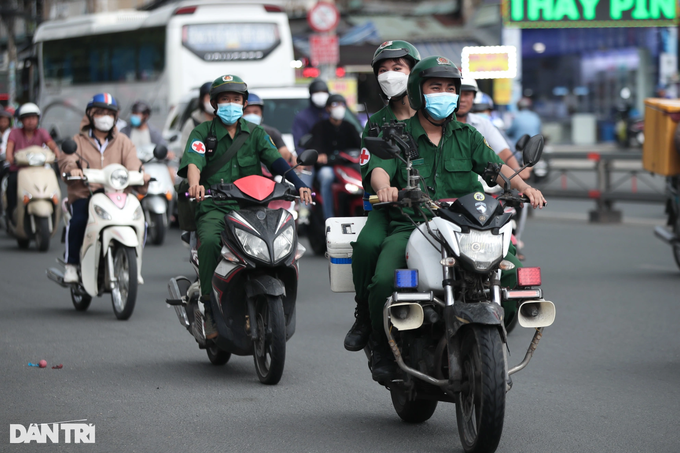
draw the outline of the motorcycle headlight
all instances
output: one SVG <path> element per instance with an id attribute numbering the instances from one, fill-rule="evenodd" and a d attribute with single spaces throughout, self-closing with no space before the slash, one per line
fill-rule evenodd
<path id="1" fill-rule="evenodd" d="M 292 226 L 289 226 L 276 238 L 273 245 L 274 249 L 275 261 L 278 261 L 286 256 L 291 252 L 293 243 L 294 234 Z"/>
<path id="2" fill-rule="evenodd" d="M 29 166 L 40 166 L 44 165 L 46 161 L 46 157 L 44 154 L 40 153 L 28 153 L 27 155 L 27 159 Z"/>
<path id="3" fill-rule="evenodd" d="M 137 220 L 141 219 L 144 214 L 141 206 L 138 206 L 134 213 L 132 218 L 133 220 Z"/>
<path id="4" fill-rule="evenodd" d="M 345 186 L 345 190 L 349 193 L 354 195 L 362 193 L 363 190 L 362 187 L 358 186 L 355 184 L 350 183 L 346 183 Z"/>
<path id="5" fill-rule="evenodd" d="M 101 219 L 106 220 L 111 220 L 112 218 L 110 214 L 105 210 L 96 204 L 94 207 L 95 212 Z"/>
<path id="6" fill-rule="evenodd" d="M 270 262 L 270 256 L 267 244 L 260 238 L 239 228 L 235 229 L 236 235 L 246 253 L 253 257 L 266 262 Z"/>
<path id="7" fill-rule="evenodd" d="M 118 189 L 123 189 L 127 187 L 129 175 L 127 169 L 119 168 L 112 172 L 110 178 L 110 183 L 113 188 Z"/>
<path id="8" fill-rule="evenodd" d="M 495 235 L 490 231 L 482 231 L 472 230 L 467 234 L 455 232 L 460 248 L 461 254 L 473 262 L 475 269 L 481 271 L 485 271 L 489 269 L 494 262 L 502 258 L 502 245 L 503 235 Z"/>

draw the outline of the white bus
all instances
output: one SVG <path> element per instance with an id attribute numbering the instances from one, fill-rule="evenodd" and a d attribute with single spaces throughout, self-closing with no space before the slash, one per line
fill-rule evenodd
<path id="1" fill-rule="evenodd" d="M 42 23 L 33 37 L 39 69 L 38 102 L 43 112 L 42 125 L 50 131 L 53 127 L 61 138 L 77 132 L 86 104 L 93 95 L 99 92 L 110 92 L 121 105 L 121 116 L 126 119 L 135 100 L 145 100 L 152 108 L 151 123 L 160 129 L 171 107 L 176 104 L 191 90 L 226 73 L 240 75 L 251 88 L 294 86 L 293 45 L 287 16 L 279 7 L 248 1 L 199 1 L 176 3 L 150 11 L 128 10 L 82 16 Z"/>

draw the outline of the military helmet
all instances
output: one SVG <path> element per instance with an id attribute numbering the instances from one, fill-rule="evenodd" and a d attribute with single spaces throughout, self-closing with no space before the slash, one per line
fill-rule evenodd
<path id="1" fill-rule="evenodd" d="M 238 93 L 244 95 L 244 102 L 248 97 L 249 95 L 246 83 L 238 76 L 227 74 L 219 77 L 213 81 L 210 90 L 210 100 L 212 101 L 216 99 L 219 94 L 226 92 Z"/>
<path id="2" fill-rule="evenodd" d="M 422 88 L 425 79 L 432 78 L 446 78 L 455 80 L 456 93 L 460 95 L 461 79 L 461 74 L 459 70 L 453 62 L 447 58 L 440 56 L 430 56 L 420 61 L 412 70 L 408 79 L 407 89 L 408 97 L 411 107 L 415 110 L 419 110 L 425 107 L 425 103 Z"/>
<path id="3" fill-rule="evenodd" d="M 409 42 L 401 40 L 396 40 L 394 41 L 387 41 L 382 43 L 375 52 L 371 63 L 374 73 L 377 77 L 380 64 L 381 61 L 390 59 L 403 58 L 411 62 L 411 68 L 413 68 L 421 59 L 419 51 L 411 44 Z"/>

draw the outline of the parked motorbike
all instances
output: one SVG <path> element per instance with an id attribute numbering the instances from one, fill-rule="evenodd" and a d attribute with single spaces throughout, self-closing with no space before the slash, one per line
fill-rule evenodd
<path id="1" fill-rule="evenodd" d="M 138 194 L 138 198 L 141 202 L 148 228 L 148 236 L 151 243 L 157 245 L 162 245 L 169 223 L 169 215 L 173 212 L 176 194 L 174 188 L 174 184 L 169 172 L 168 165 L 165 158 L 156 160 L 154 152 L 159 152 L 165 146 L 152 144 L 137 148 L 137 155 L 144 164 L 144 171 L 154 179 L 149 185 L 148 190 L 145 195 Z"/>
<path id="2" fill-rule="evenodd" d="M 328 157 L 328 165 L 332 166 L 336 179 L 332 186 L 333 200 L 325 200 L 320 195 L 321 191 L 317 181 L 314 182 L 314 189 L 317 195 L 311 210 L 307 235 L 311 248 L 316 255 L 323 255 L 326 251 L 325 228 L 325 221 L 323 211 L 323 204 L 329 202 L 333 203 L 336 216 L 359 216 L 364 214 L 363 191 L 361 172 L 359 164 L 360 150 L 349 150 L 345 151 L 337 151 Z"/>
<path id="3" fill-rule="evenodd" d="M 141 276 L 142 254 L 145 237 L 145 222 L 143 209 L 136 197 L 124 193 L 128 187 L 144 185 L 144 173 L 136 171 L 130 171 L 120 164 L 111 164 L 102 169 L 83 168 L 83 177 L 63 175 L 66 180 L 81 180 L 88 184 L 104 185 L 102 189 L 91 192 L 88 210 L 88 221 L 83 244 L 80 251 L 80 281 L 76 283 L 64 283 L 63 271 L 53 267 L 46 271 L 49 279 L 70 290 L 73 304 L 76 310 L 83 311 L 87 310 L 94 296 L 100 296 L 104 293 L 110 293 L 115 316 L 120 320 L 127 320 L 132 314 L 136 300 L 138 285 L 143 282 Z M 62 150 L 67 154 L 75 154 L 77 146 L 73 140 L 69 139 L 62 144 Z M 65 199 L 63 204 L 65 225 L 69 224 L 70 216 Z M 162 160 L 166 151 L 163 147 L 154 154 L 157 159 Z M 80 155 L 81 162 L 88 162 Z M 64 266 L 63 260 L 57 260 Z"/>
<path id="4" fill-rule="evenodd" d="M 667 198 L 665 211 L 668 216 L 667 224 L 668 228 L 661 226 L 655 227 L 654 233 L 657 237 L 671 246 L 676 263 L 680 269 L 680 174 L 666 178 L 666 194 Z"/>
<path id="5" fill-rule="evenodd" d="M 198 277 L 197 241 L 194 234 L 185 233 L 181 238 L 192 247 L 190 260 L 197 276 L 193 279 L 182 276 L 171 278 L 168 285 L 170 296 L 165 302 L 174 307 L 180 322 L 196 340 L 200 349 L 206 349 L 209 360 L 215 365 L 225 365 L 232 355 L 253 356 L 257 375 L 262 384 L 276 385 L 281 379 L 285 362 L 286 342 L 295 332 L 296 321 L 295 307 L 298 279 L 298 261 L 306 250 L 298 242 L 294 217 L 285 209 L 271 209 L 268 204 L 276 200 L 291 201 L 299 199 L 294 188 L 287 183 L 279 183 L 258 174 L 238 179 L 232 184 L 219 184 L 211 186 L 207 195 L 217 202 L 236 202 L 240 208 L 225 216 L 225 228 L 222 234 L 221 260 L 215 270 L 212 282 L 211 307 L 218 334 L 215 340 L 206 340 L 204 328 L 204 306 L 200 299 L 200 284 Z M 298 158 L 298 165 L 314 165 L 317 155 L 315 150 L 307 150 Z M 187 192 L 179 196 L 189 197 Z"/>
<path id="6" fill-rule="evenodd" d="M 479 192 L 466 195 L 453 202 L 433 200 L 419 189 L 419 175 L 412 165 L 411 158 L 418 151 L 410 149 L 404 127 L 397 122 L 382 126 L 383 138 L 364 138 L 370 152 L 383 159 L 399 158 L 406 163 L 409 179 L 409 186 L 399 194 L 399 201 L 394 203 L 375 203 L 376 208 L 386 205 L 413 209 L 414 215 L 403 214 L 417 226 L 411 235 L 406 249 L 407 269 L 395 270 L 395 292 L 388 298 L 383 310 L 384 329 L 400 373 L 391 382 L 379 382 L 390 390 L 393 405 L 399 417 L 410 423 L 419 423 L 431 418 L 439 401 L 455 403 L 459 436 L 465 452 L 494 452 L 501 438 L 507 391 L 512 387 L 511 375 L 526 367 L 534 352 L 545 328 L 553 323 L 555 316 L 554 303 L 543 299 L 540 284 L 540 268 L 520 268 L 518 275 L 521 288 L 509 290 L 500 286 L 501 270 L 511 270 L 514 264 L 504 259 L 510 245 L 512 224 L 501 203 L 514 206 L 529 201 L 510 188 L 510 181 L 500 173 L 500 165 L 489 163 L 484 178 L 491 184 L 500 175 L 505 181 L 505 191 L 496 199 Z M 507 334 L 503 324 L 504 312 L 501 303 L 504 298 L 525 300 L 520 307 L 518 321 L 521 326 L 536 330 L 523 362 L 511 369 L 507 364 Z M 524 167 L 534 165 L 542 153 L 543 138 L 539 135 L 530 139 L 524 150 Z M 372 352 L 370 344 L 366 349 L 370 369 Z M 418 219 L 425 219 L 427 212 L 432 219 L 418 224 Z"/>
<path id="7" fill-rule="evenodd" d="M 36 146 L 32 146 L 19 151 L 14 154 L 15 164 L 20 167 L 17 180 L 17 197 L 16 208 L 12 214 L 8 217 L 4 208 L 7 204 L 7 182 L 5 177 L 2 182 L 2 213 L 8 233 L 16 238 L 20 249 L 27 249 L 31 240 L 35 240 L 38 250 L 44 252 L 49 249 L 50 241 L 56 232 L 60 216 L 58 207 L 61 196 L 59 184 L 55 173 L 51 166 L 55 161 L 55 155 L 51 150 Z"/>

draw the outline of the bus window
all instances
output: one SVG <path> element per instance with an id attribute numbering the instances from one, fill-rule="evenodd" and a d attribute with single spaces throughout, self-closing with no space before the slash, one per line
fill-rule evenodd
<path id="1" fill-rule="evenodd" d="M 278 25 L 274 23 L 223 23 L 219 24 L 196 24 L 184 25 L 182 31 L 182 45 L 196 55 L 206 61 L 261 60 L 274 50 L 281 42 Z"/>
<path id="2" fill-rule="evenodd" d="M 165 64 L 165 27 L 154 27 L 125 32 L 88 36 L 43 42 L 43 68 L 46 87 L 62 85 L 74 85 L 91 83 L 149 81 L 158 79 L 163 71 Z"/>

